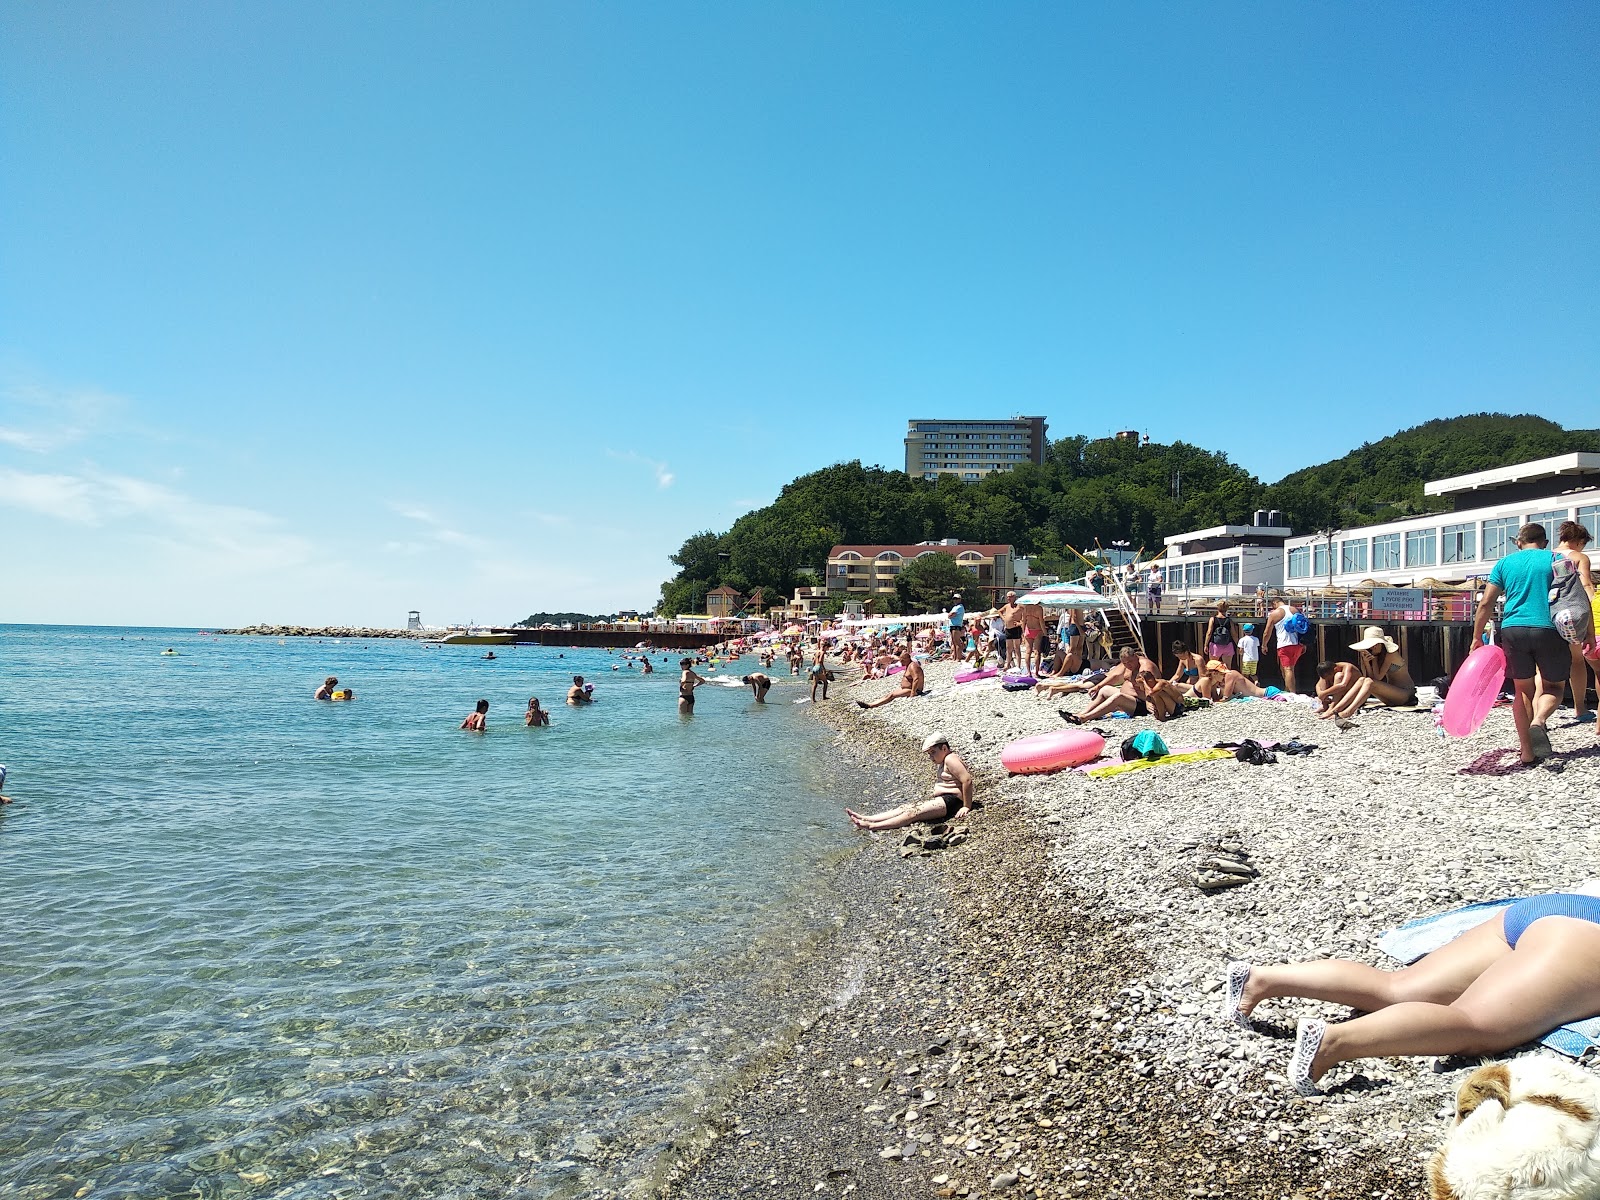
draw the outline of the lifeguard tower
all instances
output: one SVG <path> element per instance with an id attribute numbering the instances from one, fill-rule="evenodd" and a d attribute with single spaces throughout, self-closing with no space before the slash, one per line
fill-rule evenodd
<path id="1" fill-rule="evenodd" d="M 419 631 L 423 629 L 419 610 L 411 610 L 408 612 L 407 625 L 407 629 L 411 631 Z"/>

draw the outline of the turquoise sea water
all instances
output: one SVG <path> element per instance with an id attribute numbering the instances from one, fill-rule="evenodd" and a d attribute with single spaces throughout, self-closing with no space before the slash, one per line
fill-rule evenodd
<path id="1" fill-rule="evenodd" d="M 428 647 L 415 642 L 221 638 L 191 632 L 0 626 L 0 754 L 16 804 L 0 812 L 0 1193 L 19 1196 L 567 1196 L 623 1179 L 590 1163 L 633 1145 L 626 1174 L 649 1170 L 649 1148 L 674 1136 L 708 1096 L 786 1017 L 726 997 L 834 921 L 816 871 L 851 845 L 821 750 L 829 734 L 790 701 L 806 693 L 784 674 L 764 707 L 745 690 L 704 689 L 695 715 L 675 711 L 676 670 L 656 655 L 657 675 L 610 670 L 606 651 L 535 648 Z M 559 702 L 574 671 L 596 683 L 597 704 L 577 711 Z M 356 688 L 353 704 L 315 703 L 310 695 L 326 673 Z M 492 701 L 486 736 L 456 729 L 479 696 Z M 534 694 L 553 712 L 551 729 L 524 729 L 520 712 Z"/>

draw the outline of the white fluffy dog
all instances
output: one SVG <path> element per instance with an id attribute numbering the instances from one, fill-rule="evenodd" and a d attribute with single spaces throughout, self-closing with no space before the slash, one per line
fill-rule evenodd
<path id="1" fill-rule="evenodd" d="M 1443 1148 L 1434 1155 L 1428 1167 L 1431 1200 L 1600 1200 L 1600 1078 L 1568 1063 L 1538 1054 L 1479 1068 L 1462 1084 L 1457 1097 L 1457 1121 Z"/>

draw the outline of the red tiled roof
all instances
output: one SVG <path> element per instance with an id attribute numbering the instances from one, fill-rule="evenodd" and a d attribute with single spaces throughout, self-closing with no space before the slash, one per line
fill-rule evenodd
<path id="1" fill-rule="evenodd" d="M 833 559 L 847 552 L 854 552 L 865 558 L 873 558 L 886 551 L 892 551 L 905 558 L 912 558 L 928 552 L 941 552 L 956 557 L 964 553 L 973 552 L 985 557 L 992 558 L 1001 554 L 1011 554 L 1013 549 L 1011 545 L 962 543 L 955 545 L 836 545 L 829 550 L 829 558 Z"/>
<path id="2" fill-rule="evenodd" d="M 738 596 L 742 594 L 728 585 L 723 585 L 709 591 L 706 595 L 721 595 Z"/>

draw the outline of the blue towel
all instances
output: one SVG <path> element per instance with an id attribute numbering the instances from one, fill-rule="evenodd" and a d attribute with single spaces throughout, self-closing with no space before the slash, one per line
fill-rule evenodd
<path id="1" fill-rule="evenodd" d="M 1479 903 L 1444 913 L 1412 920 L 1381 935 L 1376 943 L 1383 952 L 1405 964 L 1412 963 L 1516 902 L 1516 898 Z M 1573 1059 L 1581 1059 L 1586 1055 L 1600 1050 L 1600 1015 L 1559 1027 L 1541 1039 L 1541 1044 Z"/>

